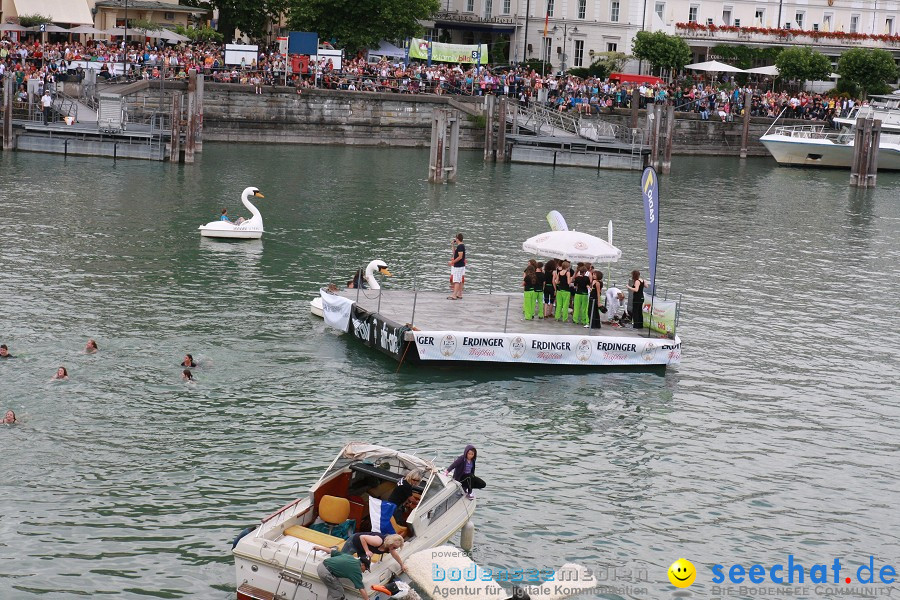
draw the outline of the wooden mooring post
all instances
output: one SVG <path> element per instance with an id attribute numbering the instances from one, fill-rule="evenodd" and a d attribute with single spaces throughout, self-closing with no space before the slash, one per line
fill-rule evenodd
<path id="1" fill-rule="evenodd" d="M 649 137 L 648 141 L 650 149 L 650 165 L 656 168 L 659 155 L 659 129 L 657 125 L 660 119 L 657 113 L 657 105 L 648 103 L 646 110 L 646 126 L 648 131 Z"/>
<path id="2" fill-rule="evenodd" d="M 196 102 L 195 115 L 196 119 L 195 128 L 195 153 L 202 153 L 203 145 L 202 140 L 203 118 L 204 92 L 205 82 L 204 74 L 198 73 L 196 83 Z"/>
<path id="3" fill-rule="evenodd" d="M 186 120 L 187 118 L 187 126 L 185 134 L 185 141 L 184 162 L 191 165 L 195 160 L 196 138 L 196 125 L 197 121 L 196 117 L 197 97 L 197 73 L 196 69 L 191 69 L 189 74 L 188 83 Z"/>
<path id="4" fill-rule="evenodd" d="M 878 120 L 859 118 L 856 123 L 854 142 L 854 154 L 851 169 L 851 176 L 850 185 L 863 188 L 876 187 L 878 158 L 882 122 Z"/>
<path id="5" fill-rule="evenodd" d="M 484 98 L 485 130 L 484 161 L 491 161 L 496 160 L 496 156 L 494 146 L 494 133 L 495 101 L 496 97 L 491 94 L 486 94 Z"/>
<path id="6" fill-rule="evenodd" d="M 661 168 L 661 174 L 670 174 L 671 170 L 671 161 L 673 144 L 675 120 L 675 108 L 673 104 L 667 105 L 666 116 L 665 143 Z"/>
<path id="7" fill-rule="evenodd" d="M 498 127 L 497 150 L 496 154 L 502 162 L 508 162 L 508 154 L 506 144 L 507 112 L 508 112 L 508 100 L 506 97 L 502 97 L 499 102 L 498 117 Z"/>
<path id="8" fill-rule="evenodd" d="M 15 79 L 11 74 L 7 74 L 3 80 L 3 87 L 4 91 L 3 100 L 4 112 L 2 137 L 3 141 L 2 146 L 3 150 L 12 150 L 14 147 L 14 143 L 12 122 L 13 102 Z"/>
<path id="9" fill-rule="evenodd" d="M 752 95 L 750 91 L 746 91 L 744 95 L 743 111 L 744 109 L 741 141 L 740 158 L 747 158 L 748 154 L 749 138 L 750 119 Z"/>
<path id="10" fill-rule="evenodd" d="M 435 183 L 454 182 L 457 180 L 460 119 L 458 111 L 440 108 L 434 108 L 432 114 L 432 129 L 429 164 L 429 182 Z M 447 130 L 449 124 L 450 130 L 450 139 L 447 141 Z M 445 150 L 447 155 L 445 161 Z"/>
<path id="11" fill-rule="evenodd" d="M 180 161 L 181 143 L 180 145 L 181 138 L 182 96 L 181 92 L 175 92 L 172 96 L 171 129 L 170 134 L 170 146 L 169 161 L 175 163 Z"/>
<path id="12" fill-rule="evenodd" d="M 639 88 L 635 87 L 632 92 L 631 107 L 631 129 L 636 129 L 638 126 L 639 117 L 640 99 L 640 95 Z"/>

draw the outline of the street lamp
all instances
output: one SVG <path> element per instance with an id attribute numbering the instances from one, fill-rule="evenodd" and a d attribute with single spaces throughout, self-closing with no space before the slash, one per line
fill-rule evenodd
<path id="1" fill-rule="evenodd" d="M 572 38 L 572 36 L 578 32 L 577 26 L 574 27 L 570 33 L 567 28 L 567 23 L 564 22 L 563 44 L 562 61 L 562 74 L 565 75 L 566 70 L 566 66 L 568 43 Z"/>

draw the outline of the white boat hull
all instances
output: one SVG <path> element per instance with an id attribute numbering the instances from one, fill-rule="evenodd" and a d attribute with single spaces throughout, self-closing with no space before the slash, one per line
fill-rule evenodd
<path id="1" fill-rule="evenodd" d="M 204 226 L 200 226 L 199 229 L 201 237 L 236 239 L 260 239 L 263 233 L 262 229 L 242 229 L 239 227 L 224 228 Z"/>
<path id="2" fill-rule="evenodd" d="M 836 144 L 827 139 L 806 139 L 785 135 L 772 134 L 763 136 L 760 140 L 776 161 L 781 165 L 844 168 L 851 168 L 854 154 L 854 146 L 850 144 Z M 878 170 L 900 170 L 900 145 L 892 144 L 882 144 L 879 149 L 878 164 Z"/>
<path id="3" fill-rule="evenodd" d="M 320 296 L 310 301 L 310 313 L 318 317 L 324 318 L 322 300 Z"/>

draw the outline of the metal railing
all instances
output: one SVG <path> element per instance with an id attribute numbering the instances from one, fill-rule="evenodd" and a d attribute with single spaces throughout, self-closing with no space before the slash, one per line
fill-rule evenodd
<path id="1" fill-rule="evenodd" d="M 826 129 L 826 125 L 797 125 L 795 126 L 780 126 L 774 128 L 774 135 L 780 135 L 797 139 L 807 139 L 828 140 L 838 144 L 848 144 L 853 142 L 854 136 L 850 130 L 838 132 L 830 129 Z"/>

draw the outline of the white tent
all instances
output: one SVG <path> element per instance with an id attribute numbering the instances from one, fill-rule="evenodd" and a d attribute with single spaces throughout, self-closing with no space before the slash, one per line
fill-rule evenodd
<path id="1" fill-rule="evenodd" d="M 369 49 L 369 56 L 381 56 L 395 58 L 405 58 L 405 51 L 391 43 L 384 40 L 381 40 L 377 49 Z"/>
<path id="2" fill-rule="evenodd" d="M 758 74 L 772 76 L 779 76 L 779 71 L 776 65 L 772 65 L 770 66 L 759 67 L 755 68 L 746 70 L 746 73 L 753 74 Z"/>
<path id="3" fill-rule="evenodd" d="M 745 72 L 744 70 L 718 61 L 708 61 L 689 65 L 684 68 L 701 71 L 721 73 L 725 72 L 732 73 L 741 73 Z"/>
<path id="4" fill-rule="evenodd" d="M 621 256 L 621 250 L 602 239 L 586 233 L 575 231 L 550 231 L 530 238 L 523 243 L 522 249 L 535 255 L 579 262 L 583 261 L 594 262 L 617 262 Z"/>

